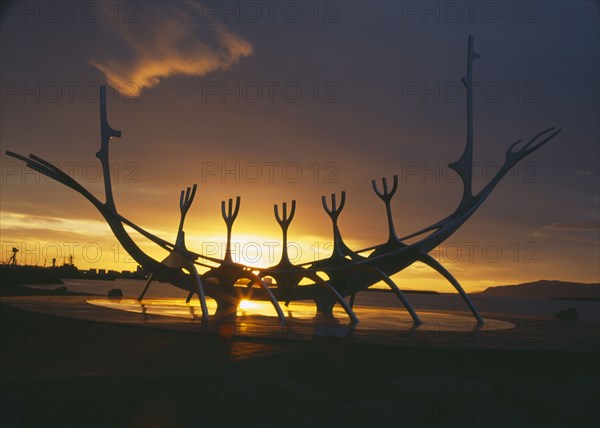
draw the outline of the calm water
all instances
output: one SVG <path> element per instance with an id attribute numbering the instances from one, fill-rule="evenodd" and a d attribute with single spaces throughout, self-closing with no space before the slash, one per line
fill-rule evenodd
<path id="1" fill-rule="evenodd" d="M 487 313 L 521 315 L 547 318 L 551 318 L 559 311 L 570 308 L 576 308 L 580 320 L 589 321 L 600 321 L 600 302 L 563 301 L 559 300 L 524 298 L 481 296 L 473 295 L 472 300 L 481 312 Z M 105 296 L 110 289 L 117 288 L 121 289 L 125 298 L 136 298 L 141 292 L 145 284 L 144 280 L 118 279 L 114 281 L 67 279 L 63 280 L 68 291 L 95 294 Z M 415 309 L 468 311 L 459 295 L 455 294 L 425 295 L 413 294 L 407 294 L 406 297 Z M 356 295 L 355 306 L 378 307 L 403 307 L 393 293 L 360 292 Z M 145 297 L 149 298 L 186 297 L 186 292 L 168 284 L 152 283 Z M 55 289 L 59 285 L 37 285 L 31 287 Z"/>

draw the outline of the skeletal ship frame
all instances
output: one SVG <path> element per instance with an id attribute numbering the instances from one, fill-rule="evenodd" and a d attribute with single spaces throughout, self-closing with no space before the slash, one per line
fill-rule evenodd
<path id="1" fill-rule="evenodd" d="M 196 184 L 180 193 L 180 219 L 176 241 L 172 243 L 154 235 L 126 218 L 117 211 L 113 197 L 109 164 L 109 146 L 112 138 L 121 137 L 121 133 L 108 125 L 105 86 L 100 87 L 101 148 L 95 155 L 100 160 L 104 176 L 105 202 L 101 201 L 74 179 L 48 161 L 32 154 L 27 157 L 8 151 L 8 155 L 24 161 L 28 167 L 41 173 L 78 192 L 97 208 L 124 249 L 150 274 L 146 285 L 138 300 L 142 300 L 152 281 L 167 282 L 188 292 L 187 302 L 197 293 L 204 321 L 210 319 L 205 297 L 212 297 L 217 303 L 216 316 L 234 313 L 240 301 L 252 288 L 260 288 L 277 312 L 281 324 L 285 324 L 286 318 L 279 302 L 287 305 L 294 300 L 314 300 L 319 314 L 332 315 L 333 306 L 338 304 L 345 310 L 353 326 L 360 322 L 353 309 L 354 294 L 382 281 L 393 291 L 418 326 L 423 322 L 391 276 L 416 262 L 422 262 L 442 275 L 458 292 L 480 326 L 484 320 L 460 284 L 449 271 L 429 254 L 433 250 L 460 228 L 489 196 L 504 176 L 522 159 L 541 147 L 561 131 L 553 127 L 540 132 L 523 145 L 519 139 L 507 149 L 503 165 L 485 187 L 476 194 L 472 193 L 473 139 L 473 63 L 482 56 L 476 53 L 471 35 L 468 41 L 466 76 L 461 79 L 467 94 L 467 133 L 465 149 L 459 159 L 448 165 L 460 176 L 463 186 L 462 197 L 456 209 L 449 215 L 427 227 L 399 238 L 394 229 L 391 201 L 398 188 L 398 179 L 395 174 L 390 187 L 386 178 L 382 179 L 381 187 L 373 180 L 373 190 L 385 205 L 389 234 L 386 242 L 354 252 L 345 244 L 338 226 L 338 219 L 345 205 L 346 193 L 342 191 L 338 202 L 335 193 L 330 198 L 322 197 L 323 208 L 331 220 L 333 231 L 333 251 L 330 257 L 311 262 L 295 265 L 289 259 L 287 249 L 288 229 L 295 215 L 296 201 L 292 200 L 288 211 L 288 204 L 274 205 L 275 217 L 282 230 L 283 251 L 281 259 L 276 265 L 265 268 L 250 267 L 233 261 L 231 254 L 232 229 L 240 208 L 240 197 L 222 202 L 221 207 L 227 233 L 226 249 L 223 260 L 189 250 L 185 244 L 184 221 L 198 189 Z M 145 253 L 125 230 L 126 225 L 169 252 L 165 260 L 157 260 Z M 413 238 L 419 238 L 415 243 L 406 243 Z M 239 285 L 241 279 L 248 280 L 247 284 Z M 273 283 L 267 283 L 266 277 L 274 279 Z M 350 303 L 345 300 L 350 295 Z"/>

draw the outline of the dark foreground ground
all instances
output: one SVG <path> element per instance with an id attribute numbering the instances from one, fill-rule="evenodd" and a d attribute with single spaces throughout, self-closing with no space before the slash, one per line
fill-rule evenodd
<path id="1" fill-rule="evenodd" d="M 525 350 L 473 349 L 437 346 L 384 346 L 346 339 L 322 338 L 304 342 L 236 338 L 224 327 L 221 335 L 206 335 L 115 324 L 105 324 L 37 314 L 2 305 L 0 309 L 1 325 L 1 403 L 0 426 L 5 427 L 105 427 L 250 426 L 516 426 L 597 426 L 599 419 L 599 355 L 597 350 Z"/>

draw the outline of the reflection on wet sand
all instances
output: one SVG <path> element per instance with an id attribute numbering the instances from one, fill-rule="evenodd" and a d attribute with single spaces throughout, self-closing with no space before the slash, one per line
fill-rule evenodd
<path id="1" fill-rule="evenodd" d="M 441 312 L 426 311 L 420 312 L 423 323 L 420 327 L 415 327 L 408 312 L 394 308 L 354 306 L 354 310 L 359 315 L 360 323 L 356 326 L 356 330 L 398 330 L 403 331 L 416 328 L 423 331 L 469 331 L 477 328 L 485 331 L 512 329 L 516 326 L 510 322 L 488 319 L 483 326 L 477 327 L 476 322 L 472 316 Z M 143 314 L 181 318 L 201 321 L 201 310 L 199 304 L 186 303 L 184 299 L 176 298 L 161 298 L 159 299 L 146 299 L 141 303 L 135 299 L 89 299 L 87 303 L 112 309 Z M 349 320 L 344 310 L 338 304 L 334 307 L 333 318 L 318 316 L 314 302 L 295 301 L 283 308 L 288 324 L 310 325 L 326 323 L 341 326 L 349 326 Z M 278 322 L 277 314 L 270 302 L 245 300 L 238 307 L 236 315 L 236 322 L 241 324 L 248 323 L 264 323 L 269 324 Z M 214 315 L 217 308 L 216 301 L 207 298 L 207 305 L 210 315 Z"/>

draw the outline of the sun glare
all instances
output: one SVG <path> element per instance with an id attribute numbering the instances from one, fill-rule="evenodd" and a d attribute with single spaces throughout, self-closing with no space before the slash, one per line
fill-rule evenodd
<path id="1" fill-rule="evenodd" d="M 239 309 L 246 310 L 253 308 L 255 306 L 251 301 L 247 300 L 241 300 L 239 304 Z"/>

